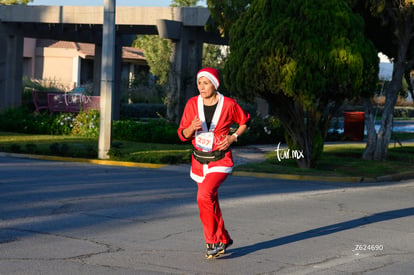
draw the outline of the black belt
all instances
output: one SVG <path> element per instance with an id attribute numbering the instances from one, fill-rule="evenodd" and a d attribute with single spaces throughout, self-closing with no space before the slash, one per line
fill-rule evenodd
<path id="1" fill-rule="evenodd" d="M 194 148 L 193 149 L 192 153 L 195 159 L 202 164 L 207 164 L 212 161 L 216 161 L 220 160 L 224 158 L 227 151 L 228 153 L 229 149 L 228 149 L 224 151 L 217 150 L 209 152 L 200 151 Z"/>

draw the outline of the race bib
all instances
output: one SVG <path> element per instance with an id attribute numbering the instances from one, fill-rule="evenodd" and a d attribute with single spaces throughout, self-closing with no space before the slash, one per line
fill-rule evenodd
<path id="1" fill-rule="evenodd" d="M 204 151 L 211 152 L 213 147 L 214 135 L 214 133 L 212 132 L 198 132 L 197 130 L 195 138 L 196 140 L 196 146 L 200 148 Z"/>

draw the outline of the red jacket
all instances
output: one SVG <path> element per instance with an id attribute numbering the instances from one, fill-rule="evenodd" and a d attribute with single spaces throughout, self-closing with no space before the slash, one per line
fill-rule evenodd
<path id="1" fill-rule="evenodd" d="M 202 130 L 205 132 L 214 132 L 214 140 L 212 150 L 217 150 L 217 142 L 222 139 L 223 135 L 228 135 L 232 123 L 236 123 L 240 125 L 246 124 L 250 119 L 250 115 L 244 111 L 237 103 L 235 100 L 224 96 L 218 93 L 219 99 L 211 124 L 210 129 L 207 129 L 207 125 L 205 121 L 203 101 L 201 96 L 196 96 L 189 99 L 185 107 L 184 111 L 178 130 L 179 138 L 183 141 L 192 140 L 192 143 L 195 149 L 202 151 L 203 149 L 197 146 L 194 136 L 187 139 L 182 134 L 182 130 L 189 127 L 193 119 L 198 116 L 202 122 Z M 192 157 L 191 178 L 197 182 L 202 182 L 207 173 L 214 172 L 231 173 L 233 168 L 233 160 L 231 150 L 229 150 L 223 159 L 205 164 L 204 165 L 200 163 Z"/>

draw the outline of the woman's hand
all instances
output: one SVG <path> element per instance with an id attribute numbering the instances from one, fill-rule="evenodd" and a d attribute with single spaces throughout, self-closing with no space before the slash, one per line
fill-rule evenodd
<path id="1" fill-rule="evenodd" d="M 244 133 L 247 128 L 247 125 L 245 124 L 242 125 L 239 125 L 238 129 L 236 131 L 233 135 L 225 135 L 221 136 L 224 137 L 221 141 L 217 143 L 217 149 L 221 151 L 224 151 L 228 149 L 233 142 L 237 142 L 237 137 Z"/>
<path id="2" fill-rule="evenodd" d="M 190 126 L 193 131 L 194 132 L 201 128 L 202 123 L 200 119 L 196 116 L 195 117 L 191 123 L 191 126 Z"/>
<path id="3" fill-rule="evenodd" d="M 182 133 L 184 136 L 184 138 L 190 139 L 198 129 L 200 129 L 202 124 L 200 119 L 196 116 L 195 117 L 188 128 L 185 128 Z"/>
<path id="4" fill-rule="evenodd" d="M 232 143 L 236 141 L 237 140 L 235 136 L 231 135 L 223 135 L 224 138 L 217 144 L 217 149 L 221 151 L 224 151 L 228 149 Z"/>

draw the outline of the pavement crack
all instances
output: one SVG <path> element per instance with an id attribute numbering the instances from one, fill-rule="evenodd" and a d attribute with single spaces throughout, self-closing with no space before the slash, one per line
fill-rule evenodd
<path id="1" fill-rule="evenodd" d="M 154 239 L 149 240 L 149 241 L 153 241 L 164 240 L 174 236 L 176 236 L 189 233 L 194 231 L 192 230 L 186 230 L 188 231 L 179 232 L 171 233 L 164 236 L 160 238 Z"/>
<path id="2" fill-rule="evenodd" d="M 106 249 L 103 251 L 97 252 L 93 252 L 85 254 L 75 256 L 71 257 L 63 258 L 63 260 L 79 260 L 84 263 L 85 263 L 85 260 L 90 258 L 94 256 L 102 255 L 107 254 L 120 252 L 124 251 L 124 249 L 119 247 L 117 248 L 112 246 L 112 245 L 95 242 L 96 244 L 105 246 Z"/>
<path id="3" fill-rule="evenodd" d="M 39 259 L 51 261 L 54 260 L 79 260 L 83 262 L 84 260 L 93 256 L 124 251 L 123 248 L 113 246 L 113 245 L 85 238 L 78 238 L 61 234 L 56 233 L 44 232 L 35 230 L 16 228 L 5 228 L 3 229 L 19 232 L 35 234 L 55 237 L 62 238 L 79 241 L 88 242 L 98 246 L 103 247 L 103 251 L 93 252 L 67 257 L 60 257 L 38 258 L 19 258 L 19 260 L 28 260 Z M 10 242 L 18 240 L 16 239 L 14 240 L 10 240 Z M 8 260 L 13 260 L 12 258 Z"/>

